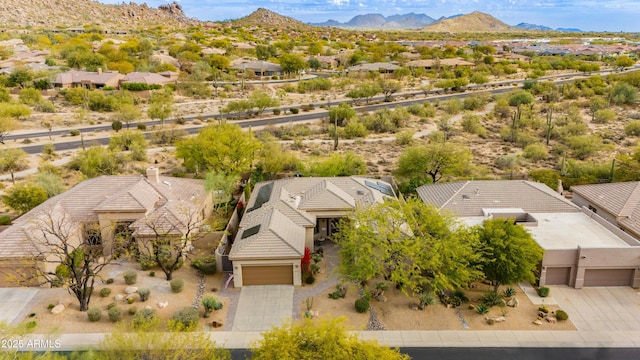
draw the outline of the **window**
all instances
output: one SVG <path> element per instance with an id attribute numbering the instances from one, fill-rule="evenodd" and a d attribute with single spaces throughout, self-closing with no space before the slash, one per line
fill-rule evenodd
<path id="1" fill-rule="evenodd" d="M 597 208 L 593 207 L 592 205 L 588 205 L 588 209 L 595 213 L 597 213 Z"/>
<path id="2" fill-rule="evenodd" d="M 87 229 L 86 232 L 85 236 L 86 242 L 87 244 L 93 246 L 98 245 L 102 245 L 102 243 L 101 232 L 97 229 Z"/>

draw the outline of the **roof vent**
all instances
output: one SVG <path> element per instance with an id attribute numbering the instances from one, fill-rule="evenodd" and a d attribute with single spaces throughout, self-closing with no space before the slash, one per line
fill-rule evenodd
<path id="1" fill-rule="evenodd" d="M 463 200 L 470 200 L 470 196 L 468 195 L 462 195 Z"/>
<path id="2" fill-rule="evenodd" d="M 163 180 L 163 184 L 168 185 L 166 186 L 171 186 L 171 182 L 165 180 L 164 182 Z"/>
<path id="3" fill-rule="evenodd" d="M 479 188 L 475 188 L 475 195 L 479 195 L 480 191 L 480 189 Z"/>
<path id="4" fill-rule="evenodd" d="M 360 190 L 358 190 L 356 191 L 357 195 L 363 196 L 364 195 L 364 191 Z"/>

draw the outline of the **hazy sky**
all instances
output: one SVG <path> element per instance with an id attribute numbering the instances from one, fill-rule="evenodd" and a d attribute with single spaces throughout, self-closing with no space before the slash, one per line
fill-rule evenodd
<path id="1" fill-rule="evenodd" d="M 511 26 L 523 22 L 552 27 L 577 28 L 588 31 L 617 31 L 640 32 L 640 0 L 461 0 L 315 0 L 178 0 L 187 16 L 205 20 L 225 20 L 243 17 L 261 7 L 304 22 L 322 22 L 330 19 L 346 22 L 356 15 L 371 13 L 379 13 L 386 16 L 413 12 L 426 14 L 434 18 L 481 11 L 490 14 Z M 172 2 L 164 0 L 136 0 L 135 3 L 146 3 L 153 7 Z M 100 3 L 122 4 L 122 0 L 98 0 Z"/>

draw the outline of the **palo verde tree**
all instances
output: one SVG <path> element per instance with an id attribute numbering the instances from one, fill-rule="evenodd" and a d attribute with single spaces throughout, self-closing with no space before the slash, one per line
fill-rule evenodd
<path id="1" fill-rule="evenodd" d="M 461 175 L 470 168 L 472 155 L 469 151 L 461 146 L 451 142 L 439 143 L 433 143 L 413 146 L 405 150 L 400 156 L 396 173 L 399 176 L 406 179 L 414 179 L 427 177 L 431 182 L 435 183 L 442 179 L 444 175 Z"/>
<path id="2" fill-rule="evenodd" d="M 382 279 L 390 281 L 400 288 L 405 294 L 415 294 L 431 291 L 454 289 L 462 287 L 482 276 L 477 263 L 479 259 L 477 236 L 469 229 L 456 223 L 452 216 L 442 214 L 436 209 L 416 199 L 411 199 L 406 202 L 396 200 L 357 209 L 350 219 L 341 223 L 335 239 L 340 245 L 340 259 L 339 272 L 345 280 L 355 281 L 364 287 L 372 279 Z"/>
<path id="3" fill-rule="evenodd" d="M 12 183 L 15 184 L 15 172 L 27 169 L 28 167 L 27 153 L 23 150 L 18 148 L 8 148 L 10 149 L 5 149 L 0 152 L 0 173 L 10 173 L 11 177 Z"/>
<path id="4" fill-rule="evenodd" d="M 521 281 L 535 282 L 535 272 L 543 256 L 543 250 L 535 241 L 529 232 L 521 225 L 515 223 L 514 219 L 508 219 L 494 218 L 496 219 L 485 220 L 482 225 L 476 228 L 483 255 L 480 264 L 486 279 L 491 280 L 494 286 L 494 290 L 498 291 L 500 284 L 511 284 Z"/>
<path id="5" fill-rule="evenodd" d="M 342 359 L 365 360 L 375 358 L 394 360 L 408 360 L 410 356 L 400 353 L 398 349 L 393 349 L 380 345 L 376 342 L 361 340 L 355 335 L 347 333 L 343 324 L 344 319 L 332 319 L 316 321 L 305 319 L 294 323 L 290 322 L 263 333 L 262 338 L 254 343 L 251 350 L 252 354 L 251 359 L 258 360 L 283 359 L 283 360 L 308 359 L 342 360 Z"/>
<path id="6" fill-rule="evenodd" d="M 250 169 L 256 151 L 260 148 L 261 144 L 255 137 L 252 131 L 244 132 L 239 125 L 224 123 L 209 126 L 202 129 L 197 136 L 177 142 L 176 157 L 183 159 L 186 168 L 197 173 L 202 172 L 213 172 L 217 174 L 239 174 Z"/>
<path id="7" fill-rule="evenodd" d="M 162 91 L 154 92 L 151 97 L 149 101 L 149 106 L 147 111 L 147 115 L 152 119 L 159 119 L 164 126 L 164 121 L 171 115 L 172 111 L 172 107 L 174 100 L 172 91 L 169 87 L 165 87 Z"/>
<path id="8" fill-rule="evenodd" d="M 91 222 L 84 223 L 72 218 L 59 208 L 59 204 L 53 204 L 40 213 L 36 214 L 33 221 L 28 224 L 29 230 L 33 235 L 39 252 L 33 256 L 34 262 L 39 263 L 38 280 L 55 287 L 65 287 L 77 300 L 81 311 L 88 311 L 96 279 L 101 279 L 101 273 L 105 267 L 112 263 L 113 257 L 109 254 L 103 252 L 101 246 L 92 245 L 91 241 L 100 236 L 101 230 L 97 225 L 91 225 Z"/>

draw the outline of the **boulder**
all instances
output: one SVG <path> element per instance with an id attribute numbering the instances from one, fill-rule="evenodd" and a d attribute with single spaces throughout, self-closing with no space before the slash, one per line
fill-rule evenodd
<path id="1" fill-rule="evenodd" d="M 168 306 L 168 301 L 163 301 L 165 302 L 158 302 L 157 304 L 158 308 L 164 308 Z"/>
<path id="2" fill-rule="evenodd" d="M 114 300 L 117 301 L 123 301 L 124 299 L 124 295 L 120 294 L 118 294 L 114 296 Z"/>
<path id="3" fill-rule="evenodd" d="M 56 315 L 62 313 L 66 308 L 67 307 L 63 304 L 59 304 L 55 306 L 50 310 L 51 314 Z"/>
<path id="4" fill-rule="evenodd" d="M 138 287 L 132 286 L 128 286 L 124 291 L 125 294 L 130 294 L 137 293 L 138 291 Z"/>
<path id="5" fill-rule="evenodd" d="M 69 307 L 71 304 L 71 300 L 66 299 L 62 299 L 57 302 L 57 305 L 63 305 L 65 307 Z"/>
<path id="6" fill-rule="evenodd" d="M 501 316 L 493 318 L 495 322 L 502 322 L 506 321 L 506 318 L 504 316 Z"/>
<path id="7" fill-rule="evenodd" d="M 533 324 L 538 325 L 542 325 L 542 322 L 541 321 L 537 319 L 538 320 L 533 321 Z"/>
<path id="8" fill-rule="evenodd" d="M 510 298 L 512 299 L 509 299 L 506 305 L 510 307 L 517 307 L 519 304 L 519 300 L 515 298 Z"/>
<path id="9" fill-rule="evenodd" d="M 557 321 L 557 319 L 553 316 L 547 316 L 544 318 L 547 322 L 552 323 L 556 323 Z"/>

